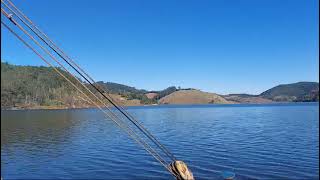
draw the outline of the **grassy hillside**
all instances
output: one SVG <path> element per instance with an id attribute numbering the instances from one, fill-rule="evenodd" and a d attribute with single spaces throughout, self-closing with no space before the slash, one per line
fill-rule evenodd
<path id="1" fill-rule="evenodd" d="M 159 102 L 161 104 L 208 104 L 215 103 L 222 104 L 231 103 L 225 99 L 217 94 L 204 92 L 197 90 L 178 90 L 180 91 L 176 91 L 160 99 Z"/>
<path id="2" fill-rule="evenodd" d="M 287 84 L 279 85 L 264 92 L 259 95 L 261 97 L 273 100 L 274 101 L 288 101 L 292 102 L 303 101 L 319 101 L 319 83 L 315 82 L 297 82 L 299 83 Z"/>

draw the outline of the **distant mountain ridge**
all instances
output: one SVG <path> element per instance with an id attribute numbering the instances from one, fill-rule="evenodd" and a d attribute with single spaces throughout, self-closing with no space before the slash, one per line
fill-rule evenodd
<path id="1" fill-rule="evenodd" d="M 107 82 L 99 81 L 95 83 L 99 85 L 102 87 L 107 91 L 110 93 L 116 94 L 131 93 L 135 93 L 144 94 L 148 92 L 147 90 L 141 89 L 137 89 L 134 87 L 129 86 L 121 84 L 111 82 Z"/>
<path id="2" fill-rule="evenodd" d="M 272 103 L 273 101 L 269 99 L 261 97 L 260 97 L 257 95 L 251 95 L 245 94 L 247 95 L 239 94 L 241 95 L 237 94 L 231 94 L 229 95 L 225 95 L 223 96 L 226 100 L 235 102 L 236 103 L 247 103 L 245 104 L 254 103 Z"/>
<path id="3" fill-rule="evenodd" d="M 233 101 L 240 103 L 258 103 L 281 102 L 312 102 L 319 101 L 319 83 L 317 82 L 296 82 L 298 83 L 286 84 L 282 84 L 274 87 L 265 91 L 258 95 L 242 94 L 231 94 L 223 96 L 228 100 Z"/>
<path id="4" fill-rule="evenodd" d="M 319 101 L 319 83 L 315 82 L 298 82 L 296 83 L 279 85 L 268 90 L 260 94 L 259 96 L 265 98 L 270 99 L 274 101 L 284 101 L 295 102 L 299 102 L 304 101 L 302 102 L 315 101 Z"/>
<path id="5" fill-rule="evenodd" d="M 110 94 L 116 101 L 123 105 L 169 104 L 197 104 L 220 103 L 226 104 L 229 103 L 261 103 L 284 102 L 302 102 L 319 101 L 319 83 L 315 82 L 301 82 L 290 84 L 285 84 L 274 87 L 258 95 L 242 94 L 237 94 L 221 95 L 213 93 L 205 92 L 192 88 L 183 89 L 172 86 L 160 91 L 150 91 L 112 82 L 108 82 L 98 81 L 96 84 L 106 92 Z M 14 107 L 19 108 L 68 108 L 91 107 L 90 103 L 84 100 L 82 96 L 62 78 L 54 72 L 53 68 L 40 66 L 19 66 L 1 62 L 1 108 L 6 109 Z M 70 77 L 69 74 L 60 69 L 65 76 Z"/>

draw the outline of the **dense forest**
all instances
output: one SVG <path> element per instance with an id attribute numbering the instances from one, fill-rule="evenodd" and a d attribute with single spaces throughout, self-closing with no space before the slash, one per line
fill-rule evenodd
<path id="1" fill-rule="evenodd" d="M 86 104 L 86 102 L 83 102 L 82 98 L 68 82 L 55 72 L 54 68 L 39 66 L 41 67 L 29 66 L 19 66 L 13 65 L 6 63 L 1 62 L 1 108 L 16 107 L 24 107 L 47 106 L 63 106 L 72 107 Z M 70 75 L 66 72 L 58 68 L 61 73 L 70 78 Z M 77 82 L 74 79 L 73 82 Z"/>

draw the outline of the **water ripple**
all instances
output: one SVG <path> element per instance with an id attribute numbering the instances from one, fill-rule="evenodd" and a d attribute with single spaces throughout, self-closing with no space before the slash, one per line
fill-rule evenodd
<path id="1" fill-rule="evenodd" d="M 138 119 L 169 149 L 173 152 L 178 159 L 183 159 L 192 170 L 197 179 L 219 179 L 221 171 L 228 170 L 233 170 L 239 179 L 319 179 L 319 115 L 318 104 L 306 104 L 288 105 L 278 105 L 182 106 L 170 106 L 135 108 L 129 108 L 130 112 Z M 1 113 L 1 174 L 4 179 L 13 178 L 82 179 L 171 179 L 170 175 L 158 162 L 139 146 L 131 140 L 110 121 L 104 119 L 95 108 L 86 110 L 38 111 L 23 111 L 15 112 L 5 111 Z"/>

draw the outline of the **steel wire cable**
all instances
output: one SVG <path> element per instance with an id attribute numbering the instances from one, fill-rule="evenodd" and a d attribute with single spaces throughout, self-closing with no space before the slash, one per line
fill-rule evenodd
<path id="1" fill-rule="evenodd" d="M 123 128 L 126 133 L 134 140 L 139 144 L 157 160 L 174 176 L 176 175 L 172 173 L 172 172 L 167 166 L 165 161 L 161 159 L 161 157 L 157 154 L 158 153 L 154 154 L 155 152 L 149 145 L 149 147 L 142 141 L 136 138 L 140 138 L 128 127 L 125 127 L 123 122 L 120 123 L 113 119 L 113 117 L 101 108 L 98 104 L 93 101 L 83 92 L 74 84 L 66 77 L 56 68 L 42 57 L 39 53 L 35 50 L 10 28 L 6 24 L 1 21 L 2 25 L 3 25 L 21 41 L 37 55 L 47 64 L 51 67 L 60 75 L 76 88 L 79 92 L 86 96 L 89 100 L 90 101 L 94 104 L 106 115 L 112 120 L 121 128 Z M 2 9 L 1 9 L 4 15 L 5 13 L 6 12 Z M 111 113 L 113 112 L 111 111 L 110 111 Z"/>
<path id="2" fill-rule="evenodd" d="M 99 98 L 95 96 L 95 94 L 90 91 L 86 86 L 81 83 L 81 81 L 71 74 L 57 59 L 53 56 L 52 56 L 50 52 L 48 52 L 48 50 L 42 47 L 30 34 L 23 29 L 24 28 L 20 26 L 20 24 L 15 21 L 14 24 L 18 26 L 20 30 L 21 30 L 32 39 L 33 43 L 34 42 L 43 50 L 56 62 L 67 72 L 75 79 L 89 92 L 95 97 L 102 103 L 103 103 Z M 2 8 L 1 10 L 3 14 L 4 12 L 4 15 L 8 15 Z M 112 114 L 112 111 L 104 104 L 108 109 Z M 121 119 L 119 118 L 114 114 L 113 115 L 117 117 L 115 118 Z M 10 20 L 13 21 L 13 19 Z"/>
<path id="3" fill-rule="evenodd" d="M 35 26 L 33 22 L 25 15 L 9 0 L 7 0 L 9 3 L 18 13 L 17 13 L 9 7 L 1 0 L 4 5 L 12 12 L 32 31 L 46 44 L 54 51 L 66 62 L 81 76 L 93 87 L 105 98 L 113 105 L 130 121 L 136 126 L 153 142 L 166 154 L 167 154 L 171 160 L 176 160 L 176 159 L 172 153 L 165 147 L 138 121 L 131 115 L 108 94 L 104 94 L 104 91 L 95 86 L 96 82 L 78 65 L 58 47 L 52 42 L 48 36 L 43 33 L 40 29 Z M 38 32 L 38 33 L 36 32 L 35 31 L 31 26 L 24 21 L 23 18 L 28 21 Z M 39 35 L 40 34 L 37 33 L 43 34 L 44 38 Z M 68 61 L 64 58 L 66 58 L 72 63 L 70 64 Z M 24 17 L 22 18 L 17 14 L 19 13 L 22 17 Z M 79 69 L 79 70 L 78 70 L 74 67 L 75 66 Z M 61 54 L 58 52 L 60 50 Z M 82 75 L 79 71 L 83 73 Z M 74 66 L 71 65 L 72 64 L 74 65 Z M 62 56 L 64 55 L 65 57 Z M 90 79 L 91 81 L 88 80 Z"/>
<path id="4" fill-rule="evenodd" d="M 82 83 L 79 79 L 72 75 L 60 62 L 46 49 L 41 46 L 38 41 L 37 41 L 27 32 L 24 29 L 20 24 L 15 21 L 14 20 L 14 24 L 18 26 L 20 30 L 21 30 L 31 38 L 39 47 L 43 50 L 56 62 L 67 72 L 75 78 L 81 85 L 99 101 L 107 107 L 110 112 L 112 112 L 111 111 L 107 105 L 102 101 L 92 92 L 83 84 Z M 2 9 L 1 8 L 3 14 L 7 16 L 9 15 Z M 160 157 L 160 156 L 154 149 L 153 152 L 157 154 L 158 157 Z M 119 119 L 120 119 L 117 115 L 113 114 L 115 116 Z M 150 147 L 150 145 L 149 144 L 145 145 Z M 164 162 L 167 164 L 168 164 L 165 160 Z M 12 21 L 13 21 L 13 19 L 9 19 Z"/>

